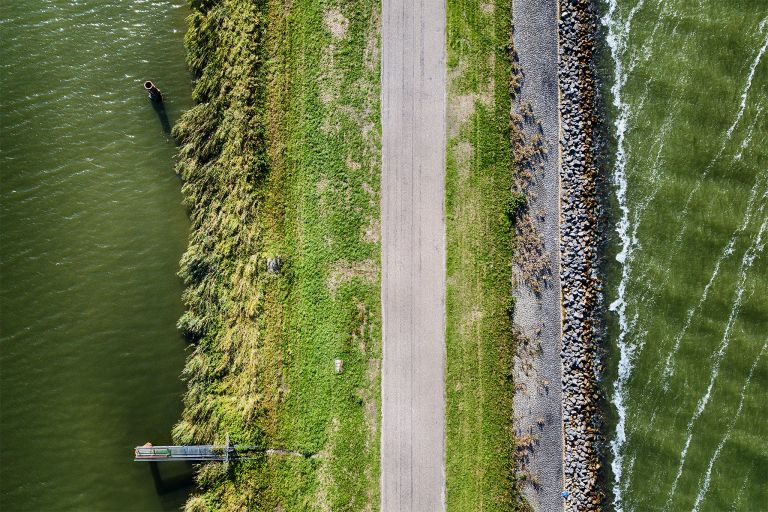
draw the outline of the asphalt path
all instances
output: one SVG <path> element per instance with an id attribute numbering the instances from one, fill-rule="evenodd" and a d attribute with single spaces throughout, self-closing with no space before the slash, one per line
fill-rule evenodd
<path id="1" fill-rule="evenodd" d="M 446 14 L 444 0 L 383 0 L 382 27 L 382 294 L 383 340 L 381 464 L 381 511 L 408 511 L 425 512 L 445 510 L 445 239 L 444 198 L 446 121 L 445 113 L 446 69 Z"/>

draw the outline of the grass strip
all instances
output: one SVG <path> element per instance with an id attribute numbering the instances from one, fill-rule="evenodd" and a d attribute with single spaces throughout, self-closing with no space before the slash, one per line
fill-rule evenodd
<path id="1" fill-rule="evenodd" d="M 446 326 L 447 360 L 446 386 L 447 398 L 447 506 L 450 511 L 495 511 L 524 510 L 526 506 L 516 487 L 512 405 L 514 390 L 512 379 L 515 342 L 512 330 L 512 273 L 514 204 L 516 196 L 512 193 L 514 174 L 512 140 L 510 80 L 512 76 L 511 1 L 447 0 L 448 63 L 448 124 L 446 190 L 447 267 Z"/>
<path id="2" fill-rule="evenodd" d="M 296 461 L 273 460 L 276 472 L 285 475 L 277 494 L 287 510 L 360 510 L 378 505 L 381 334 L 380 311 L 379 178 L 380 171 L 379 40 L 378 1 L 343 2 L 304 0 L 294 2 L 284 19 L 287 26 L 282 65 L 289 67 L 287 83 L 290 106 L 278 133 L 285 142 L 286 205 L 283 247 L 289 263 L 292 285 L 286 299 L 284 382 L 287 393 L 279 413 L 278 443 L 319 456 L 299 469 Z M 294 492 L 295 470 L 306 470 L 307 493 Z M 334 360 L 343 360 L 343 374 L 334 374 Z"/>
<path id="3" fill-rule="evenodd" d="M 204 465 L 197 475 L 203 493 L 189 499 L 187 510 L 359 510 L 378 507 L 380 319 L 379 171 L 380 162 L 378 1 L 337 2 L 312 0 L 276 1 L 223 0 L 194 2 L 186 40 L 190 66 L 196 77 L 195 105 L 174 129 L 181 146 L 178 166 L 192 223 L 190 243 L 181 265 L 187 311 L 179 322 L 194 344 L 185 371 L 188 387 L 182 419 L 173 431 L 176 443 L 221 443 L 228 432 L 235 443 L 290 450 L 292 455 L 265 455 L 225 466 L 215 463 Z M 268 260 L 282 260 L 279 273 L 268 272 Z M 343 373 L 335 374 L 335 359 L 343 360 Z"/>

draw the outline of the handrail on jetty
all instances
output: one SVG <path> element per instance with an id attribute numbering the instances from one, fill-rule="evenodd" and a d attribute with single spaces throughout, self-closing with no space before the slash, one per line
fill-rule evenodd
<path id="1" fill-rule="evenodd" d="M 228 434 L 225 446 L 218 445 L 172 446 L 155 446 L 150 443 L 140 446 L 135 447 L 134 452 L 134 461 L 146 461 L 150 462 L 165 461 L 226 461 L 233 459 L 246 458 L 239 455 L 238 451 L 251 450 L 257 448 L 252 446 L 231 446 Z"/>

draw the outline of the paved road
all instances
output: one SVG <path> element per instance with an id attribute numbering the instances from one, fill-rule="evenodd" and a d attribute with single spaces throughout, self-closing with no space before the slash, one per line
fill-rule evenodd
<path id="1" fill-rule="evenodd" d="M 446 16 L 444 0 L 383 0 L 382 53 L 382 282 L 383 338 L 381 464 L 381 508 L 383 512 L 398 511 L 428 512 L 445 510 L 445 247 L 444 192 L 446 123 L 445 118 L 445 92 Z"/>

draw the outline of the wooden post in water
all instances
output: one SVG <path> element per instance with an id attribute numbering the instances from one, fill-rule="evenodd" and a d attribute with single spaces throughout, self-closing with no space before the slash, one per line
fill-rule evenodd
<path id="1" fill-rule="evenodd" d="M 144 87 L 152 101 L 158 103 L 162 103 L 163 101 L 162 94 L 160 90 L 154 85 L 152 81 L 144 81 Z"/>

